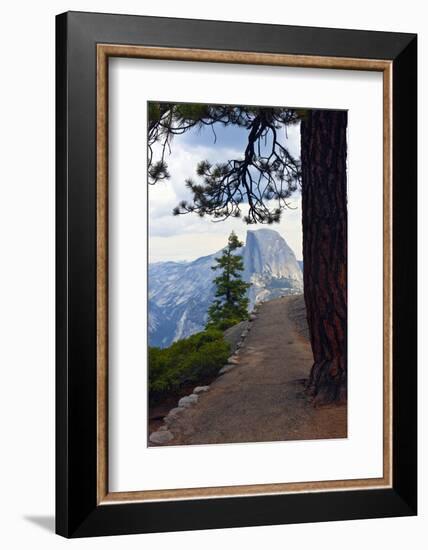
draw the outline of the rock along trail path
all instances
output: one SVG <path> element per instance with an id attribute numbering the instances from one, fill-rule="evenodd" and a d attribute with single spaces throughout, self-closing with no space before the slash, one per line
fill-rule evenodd
<path id="1" fill-rule="evenodd" d="M 347 436 L 347 415 L 345 406 L 337 406 L 314 408 L 303 394 L 302 379 L 307 378 L 313 361 L 310 344 L 305 334 L 301 296 L 289 296 L 267 302 L 262 304 L 240 351 L 238 365 L 215 380 L 208 391 L 199 395 L 198 402 L 175 417 L 168 428 L 174 436 L 169 445 L 275 441 L 338 438 Z"/>

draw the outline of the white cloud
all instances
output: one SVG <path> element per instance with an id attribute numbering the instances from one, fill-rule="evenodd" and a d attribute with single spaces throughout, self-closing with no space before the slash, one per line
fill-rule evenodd
<path id="1" fill-rule="evenodd" d="M 166 157 L 171 179 L 149 186 L 149 261 L 188 260 L 212 253 L 223 247 L 232 229 L 245 241 L 246 232 L 248 228 L 255 230 L 255 226 L 247 226 L 241 219 L 229 219 L 223 222 L 213 222 L 210 217 L 201 218 L 195 214 L 172 216 L 172 210 L 182 200 L 191 200 L 191 195 L 185 186 L 185 179 L 195 176 L 195 168 L 199 161 L 207 159 L 211 162 L 220 162 L 233 158 L 242 158 L 242 152 L 231 148 L 211 148 L 203 146 L 181 145 L 178 139 L 172 144 L 172 153 Z M 279 232 L 295 252 L 297 257 L 301 259 L 301 220 L 300 197 L 291 200 L 296 209 L 283 211 L 281 223 L 268 226 Z M 288 144 L 291 152 L 297 156 L 299 152 L 296 130 L 292 127 L 288 129 Z"/>

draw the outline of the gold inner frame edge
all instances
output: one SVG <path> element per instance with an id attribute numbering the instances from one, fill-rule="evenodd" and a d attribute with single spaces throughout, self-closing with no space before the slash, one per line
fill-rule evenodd
<path id="1" fill-rule="evenodd" d="M 384 488 L 392 487 L 392 251 L 392 62 L 383 60 L 369 60 L 357 58 L 347 58 L 196 49 L 97 44 L 97 146 L 97 168 L 96 185 L 97 207 L 96 219 L 97 227 L 97 335 L 97 502 L 99 506 L 115 503 L 231 497 L 258 495 Z M 109 57 L 125 57 L 150 59 L 229 63 L 351 70 L 376 71 L 383 73 L 383 477 L 379 478 L 283 483 L 159 490 L 143 490 L 124 492 L 109 492 L 108 485 L 108 61 Z"/>

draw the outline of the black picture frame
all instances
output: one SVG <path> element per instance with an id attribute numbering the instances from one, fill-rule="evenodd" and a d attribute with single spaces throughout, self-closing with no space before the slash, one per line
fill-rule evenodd
<path id="1" fill-rule="evenodd" d="M 410 34 L 149 17 L 73 12 L 57 15 L 56 22 L 56 334 L 56 533 L 66 537 L 76 537 L 311 522 L 415 515 L 417 511 L 417 293 L 417 35 Z M 97 505 L 97 406 L 96 343 L 96 173 L 97 167 L 96 134 L 96 47 L 99 43 L 274 53 L 313 56 L 327 56 L 392 61 L 393 228 L 392 237 L 393 259 L 393 386 L 393 479 L 392 488 L 312 492 L 291 494 L 124 503 Z"/>

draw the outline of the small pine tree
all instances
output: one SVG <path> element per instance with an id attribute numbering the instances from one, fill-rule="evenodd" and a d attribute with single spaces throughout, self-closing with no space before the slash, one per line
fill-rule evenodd
<path id="1" fill-rule="evenodd" d="M 208 311 L 208 320 L 207 327 L 216 327 L 224 330 L 233 325 L 238 323 L 243 320 L 248 316 L 248 299 L 246 296 L 247 290 L 251 285 L 243 281 L 241 277 L 241 273 L 244 269 L 243 260 L 241 256 L 234 253 L 238 248 L 243 246 L 236 234 L 232 231 L 229 237 L 227 245 L 220 258 L 216 258 L 217 264 L 210 269 L 216 270 L 221 269 L 222 273 L 213 280 L 217 288 L 215 296 L 216 298 Z"/>

